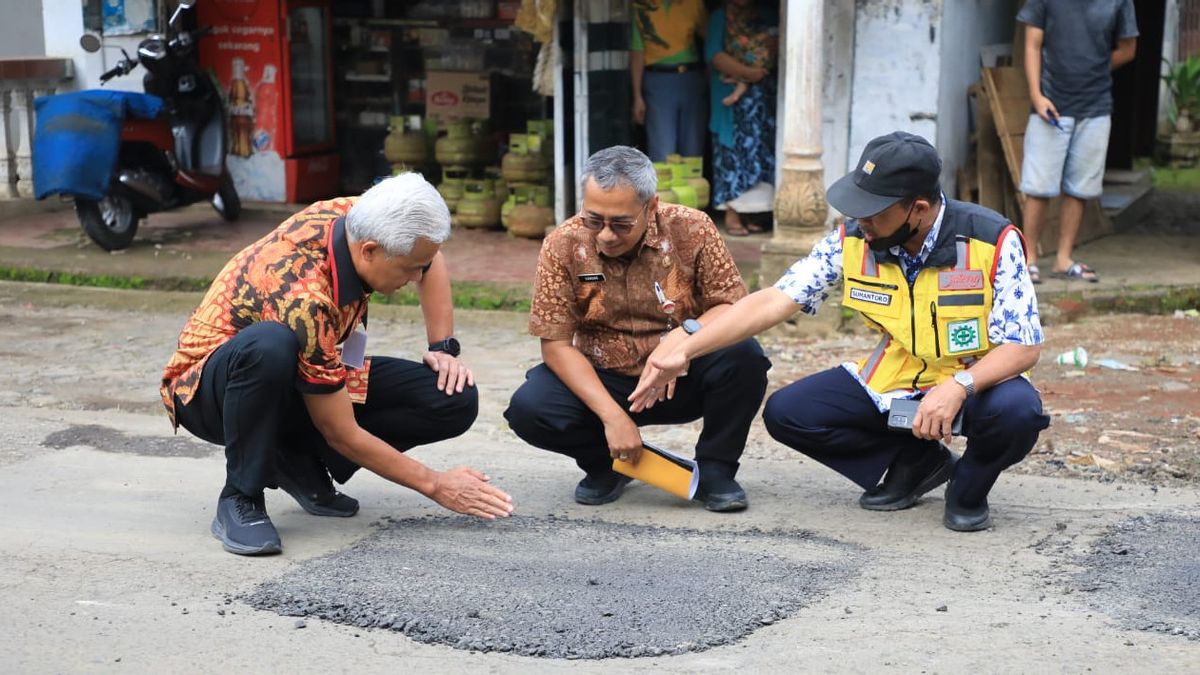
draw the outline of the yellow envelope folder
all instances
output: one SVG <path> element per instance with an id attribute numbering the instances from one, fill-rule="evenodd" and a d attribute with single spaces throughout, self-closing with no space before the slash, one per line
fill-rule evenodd
<path id="1" fill-rule="evenodd" d="M 698 469 L 694 461 L 680 457 L 648 443 L 643 443 L 644 451 L 636 465 L 630 462 L 613 459 L 612 469 L 621 474 L 641 481 L 659 488 L 678 497 L 689 500 L 694 497 L 698 486 L 699 476 Z"/>

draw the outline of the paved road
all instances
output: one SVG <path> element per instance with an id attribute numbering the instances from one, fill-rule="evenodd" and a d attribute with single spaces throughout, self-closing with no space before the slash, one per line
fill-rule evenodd
<path id="1" fill-rule="evenodd" d="M 537 353 L 519 315 L 462 314 L 459 331 L 482 385 L 481 418 L 468 435 L 413 453 L 438 468 L 464 463 L 483 467 L 516 498 L 520 519 L 493 526 L 467 525 L 413 494 L 369 475 L 356 477 L 345 489 L 363 502 L 361 515 L 347 520 L 310 518 L 284 495 L 269 493 L 268 505 L 285 541 L 284 555 L 250 560 L 225 554 L 207 532 L 222 475 L 218 449 L 172 434 L 156 403 L 156 378 L 196 296 L 0 284 L 0 500 L 0 668 L 7 672 L 209 672 L 227 669 L 278 672 L 417 670 L 706 672 L 745 667 L 751 672 L 838 671 L 1115 671 L 1194 672 L 1200 653 L 1191 589 L 1172 588 L 1169 568 L 1160 584 L 1138 585 L 1139 598 L 1120 597 L 1121 573 L 1137 574 L 1137 566 L 1117 566 L 1094 579 L 1088 568 L 1142 541 L 1127 536 L 1130 519 L 1171 524 L 1164 537 L 1195 530 L 1198 490 L 1010 475 L 993 492 L 994 530 L 968 536 L 941 527 L 941 497 L 935 494 L 910 511 L 884 515 L 858 509 L 850 486 L 814 464 L 772 447 L 759 428 L 741 476 L 754 504 L 746 514 L 715 515 L 638 484 L 616 505 L 587 509 L 569 501 L 577 471 L 566 462 L 523 445 L 505 427 L 499 412 Z M 508 626 L 551 625 L 563 630 L 546 643 L 562 646 L 579 626 L 555 624 L 555 608 L 587 609 L 566 585 L 573 582 L 572 545 L 611 561 L 590 570 L 587 585 L 615 590 L 595 601 L 599 615 L 652 627 L 656 612 L 675 612 L 681 655 L 573 661 L 453 648 L 427 636 L 457 621 L 456 586 L 499 646 Z M 431 632 L 400 626 L 369 628 L 260 610 L 263 593 L 283 593 L 289 608 L 335 603 L 340 582 L 356 616 L 404 612 L 430 620 Z M 423 336 L 413 311 L 382 307 L 372 326 L 372 351 L 413 355 Z M 695 594 L 691 604 L 661 603 L 644 571 L 659 551 L 675 560 L 689 547 L 713 562 L 703 569 L 691 564 L 671 592 Z M 740 640 L 706 649 L 704 630 L 744 610 L 727 599 L 740 585 L 757 621 Z M 690 429 L 654 432 L 681 448 Z M 535 571 L 552 592 L 540 597 L 527 584 Z M 534 599 L 532 607 L 507 596 L 517 586 Z M 476 560 L 487 575 L 473 576 L 465 560 Z"/>

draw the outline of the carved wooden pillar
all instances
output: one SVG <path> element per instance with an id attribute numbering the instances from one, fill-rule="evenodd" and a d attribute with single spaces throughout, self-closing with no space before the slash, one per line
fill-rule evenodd
<path id="1" fill-rule="evenodd" d="M 786 0 L 784 4 L 782 62 L 780 85 L 782 112 L 777 127 L 781 135 L 782 157 L 780 183 L 776 191 L 774 234 L 764 245 L 760 279 L 762 286 L 772 285 L 794 261 L 806 255 L 827 232 L 824 175 L 822 159 L 822 83 L 824 68 L 822 55 L 825 0 Z"/>

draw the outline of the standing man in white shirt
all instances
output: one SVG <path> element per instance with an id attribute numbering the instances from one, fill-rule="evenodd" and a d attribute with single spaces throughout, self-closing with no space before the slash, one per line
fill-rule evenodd
<path id="1" fill-rule="evenodd" d="M 992 525 L 987 496 L 1002 470 L 1024 459 L 1049 423 L 1037 392 L 1022 374 L 1037 363 L 1043 339 L 1035 294 L 1028 273 L 1021 233 L 1001 215 L 976 205 L 946 199 L 940 189 L 941 162 L 934 148 L 924 139 L 899 131 L 870 141 L 855 170 L 828 188 L 828 202 L 851 220 L 825 238 L 774 285 L 745 297 L 663 357 L 650 359 L 660 373 L 631 394 L 631 400 L 683 373 L 691 360 L 766 330 L 798 312 L 813 315 L 834 286 L 844 280 L 842 304 L 859 312 L 880 339 L 867 357 L 803 378 L 771 395 L 762 416 L 772 437 L 845 475 L 865 490 L 858 503 L 867 510 L 892 511 L 913 507 L 922 495 L 948 481 L 943 524 L 956 532 L 982 530 Z M 920 399 L 910 433 L 888 430 L 888 411 L 898 399 Z M 961 460 L 946 447 L 960 411 L 968 444 Z"/>

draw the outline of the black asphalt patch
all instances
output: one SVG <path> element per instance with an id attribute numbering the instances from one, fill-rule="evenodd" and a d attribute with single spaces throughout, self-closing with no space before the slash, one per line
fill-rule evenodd
<path id="1" fill-rule="evenodd" d="M 1117 525 L 1106 532 L 1079 562 L 1083 568 L 1074 578 L 1076 590 L 1089 593 L 1088 598 L 1098 608 L 1116 618 L 1128 627 L 1182 636 L 1200 641 L 1200 516 L 1157 515 L 1134 518 Z"/>
<path id="2" fill-rule="evenodd" d="M 418 641 L 483 652 L 494 651 L 553 658 L 584 659 L 669 655 L 702 650 L 734 642 L 758 628 L 789 617 L 856 573 L 856 548 L 801 532 L 714 532 L 556 519 L 516 517 L 490 523 L 456 517 L 396 520 L 348 549 L 297 565 L 279 579 L 265 583 L 245 598 L 250 605 L 287 616 L 314 617 L 357 627 L 391 629 Z"/>
<path id="3" fill-rule="evenodd" d="M 153 436 L 128 435 L 118 430 L 99 425 L 72 425 L 66 429 L 49 434 L 42 442 L 42 446 L 57 449 L 62 449 L 75 446 L 86 446 L 107 452 L 159 457 L 172 457 L 203 458 L 221 450 L 217 446 L 200 442 L 184 436 L 167 437 Z"/>

